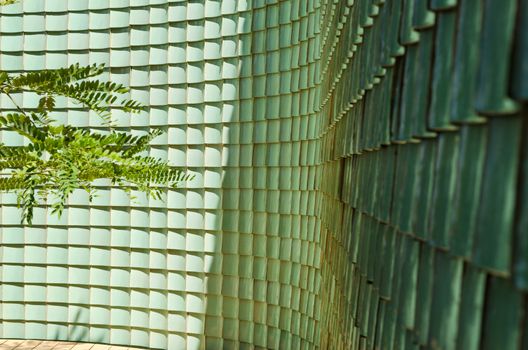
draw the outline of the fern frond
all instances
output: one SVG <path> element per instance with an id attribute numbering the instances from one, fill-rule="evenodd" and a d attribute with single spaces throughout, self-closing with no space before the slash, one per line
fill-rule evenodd
<path id="1" fill-rule="evenodd" d="M 46 133 L 36 126 L 31 119 L 27 116 L 23 114 L 17 113 L 11 113 L 4 116 L 0 115 L 0 125 L 8 128 L 15 131 L 33 141 L 43 141 L 46 137 Z"/>
<path id="2" fill-rule="evenodd" d="M 132 100 L 123 100 L 122 99 L 121 104 L 123 107 L 124 111 L 134 113 L 140 113 L 144 108 L 144 106 L 140 103 L 136 101 Z"/>
<path id="3" fill-rule="evenodd" d="M 111 82 L 87 81 L 83 81 L 79 83 L 67 84 L 57 88 L 54 92 L 60 95 L 77 100 L 85 106 L 99 113 L 103 113 L 108 110 L 108 106 L 114 103 L 117 99 L 116 94 L 123 94 L 128 92 L 128 89 L 122 85 Z"/>
<path id="4" fill-rule="evenodd" d="M 24 178 L 24 188 L 17 193 L 18 206 L 22 208 L 22 222 L 26 221 L 28 224 L 32 224 L 34 206 L 35 208 L 38 204 L 38 200 L 36 194 L 36 189 L 38 185 L 38 177 L 29 175 Z"/>
<path id="5" fill-rule="evenodd" d="M 21 169 L 28 165 L 31 162 L 41 162 L 40 158 L 32 154 L 26 153 L 19 155 L 15 157 L 2 157 L 0 160 L 0 170 L 9 169 Z"/>
<path id="6" fill-rule="evenodd" d="M 21 74 L 9 78 L 9 84 L 14 90 L 26 88 L 36 92 L 47 92 L 51 93 L 62 86 L 80 80 L 82 80 L 99 75 L 104 71 L 104 65 L 99 65 L 81 66 L 78 64 L 74 64 L 66 68 L 48 70 L 34 71 Z"/>
<path id="7" fill-rule="evenodd" d="M 22 209 L 22 221 L 32 222 L 34 207 L 38 205 L 38 197 L 50 195 L 53 199 L 52 212 L 60 216 L 65 208 L 68 198 L 75 189 L 85 189 L 92 199 L 94 194 L 93 179 L 108 178 L 114 184 L 121 186 L 129 193 L 134 188 L 144 192 L 154 198 L 161 199 L 165 190 L 191 178 L 184 170 L 171 167 L 167 161 L 152 157 L 143 157 L 138 154 L 148 149 L 150 142 L 163 132 L 159 129 L 155 129 L 144 135 L 117 132 L 111 128 L 108 133 L 100 133 L 68 125 L 54 125 L 49 115 L 54 110 L 57 96 L 70 98 L 98 114 L 110 125 L 111 121 L 109 107 L 121 107 L 125 112 L 138 113 L 144 108 L 138 101 L 121 99 L 119 95 L 128 93 L 129 89 L 120 84 L 89 79 L 103 73 L 104 65 L 83 67 L 76 64 L 64 69 L 30 72 L 14 76 L 0 71 L 0 92 L 12 99 L 11 93 L 30 91 L 39 95 L 39 101 L 35 112 L 27 112 L 17 105 L 18 113 L 0 115 L 0 125 L 15 131 L 31 140 L 29 145 L 20 147 L 8 147 L 0 143 L 0 170 L 7 171 L 0 179 L 0 191 L 16 191 L 19 205 Z M 0 0 L 0 5 L 7 2 Z"/>
<path id="8" fill-rule="evenodd" d="M 109 107 L 117 103 L 119 96 L 130 91 L 124 85 L 113 82 L 102 82 L 98 80 L 85 80 L 101 74 L 106 66 L 100 65 L 82 66 L 75 64 L 67 68 L 29 72 L 13 76 L 6 73 L 0 73 L 0 90 L 9 96 L 13 93 L 26 91 L 33 92 L 41 96 L 36 108 L 44 124 L 50 121 L 46 115 L 55 108 L 55 95 L 70 98 L 98 114 L 108 126 L 112 125 L 112 121 Z M 142 104 L 133 100 L 121 99 L 116 107 L 122 107 L 125 112 L 138 113 L 145 109 Z"/>
<path id="9" fill-rule="evenodd" d="M 46 96 L 41 97 L 39 101 L 39 103 L 37 107 L 37 111 L 42 115 L 46 115 L 48 113 L 46 112 L 51 112 L 55 107 L 55 99 L 53 96 L 49 95 L 44 95 Z"/>
<path id="10" fill-rule="evenodd" d="M 157 137 L 163 134 L 163 131 L 159 129 L 154 129 L 146 135 L 141 136 L 137 136 L 127 142 L 127 146 L 132 145 L 122 153 L 125 157 L 137 155 L 135 154 L 145 151 L 148 147 L 151 141 Z M 120 146 L 126 146 L 124 144 Z"/>
<path id="11" fill-rule="evenodd" d="M 25 183 L 23 179 L 11 177 L 0 177 L 0 191 L 10 191 L 18 189 L 22 189 L 25 188 Z"/>
<path id="12" fill-rule="evenodd" d="M 28 153 L 34 151 L 31 149 L 30 151 L 29 147 L 10 147 L 3 145 L 5 144 L 0 144 L 0 157 L 5 158 L 9 158 L 22 157 Z"/>

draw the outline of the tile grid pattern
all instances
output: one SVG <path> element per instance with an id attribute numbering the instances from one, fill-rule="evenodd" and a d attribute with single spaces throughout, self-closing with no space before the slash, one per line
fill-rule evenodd
<path id="1" fill-rule="evenodd" d="M 102 186 L 101 196 L 91 206 L 79 192 L 62 220 L 47 216 L 44 208 L 38 211 L 34 228 L 20 227 L 12 196 L 2 195 L 2 334 L 11 337 L 57 337 L 161 348 L 373 348 L 427 347 L 473 349 L 518 348 L 527 344 L 524 316 L 526 307 L 528 240 L 524 237 L 528 219 L 526 111 L 527 1 L 493 1 L 432 0 L 428 3 L 408 0 L 321 1 L 180 1 L 132 0 L 28 2 L 1 10 L 0 68 L 9 71 L 54 68 L 76 62 L 108 62 L 110 77 L 133 87 L 131 95 L 150 106 L 150 115 L 131 118 L 116 111 L 122 129 L 142 133 L 152 125 L 167 127 L 168 137 L 158 139 L 150 151 L 198 174 L 196 180 L 183 189 L 167 193 L 167 204 L 139 198 L 139 203 L 130 203 L 121 191 Z M 63 102 L 57 116 L 79 125 L 98 129 L 99 120 Z M 15 145 L 24 141 L 4 130 L 1 141 Z M 35 102 L 31 95 L 15 97 L 26 106 Z M 0 102 L 2 109 L 13 108 L 4 98 Z"/>
<path id="2" fill-rule="evenodd" d="M 238 1 L 75 1 L 27 2 L 2 8 L 0 46 L 0 68 L 9 72 L 61 67 L 77 62 L 82 64 L 105 63 L 109 68 L 105 76 L 132 87 L 131 96 L 149 106 L 148 113 L 131 117 L 115 109 L 120 129 L 142 134 L 152 126 L 162 126 L 168 134 L 155 140 L 150 152 L 196 174 L 196 178 L 182 189 L 167 192 L 166 202 L 151 201 L 140 195 L 132 203 L 121 190 L 102 185 L 99 195 L 90 205 L 82 192 L 75 193 L 62 220 L 47 215 L 46 208 L 37 209 L 33 227 L 21 227 L 13 196 L 2 195 L 2 282 L 1 331 L 4 336 L 82 340 L 158 348 L 196 348 L 204 345 L 205 300 L 208 275 L 218 276 L 210 265 L 222 262 L 215 245 L 220 232 L 223 165 L 228 162 L 226 138 L 231 120 L 235 118 L 238 95 L 238 34 L 248 30 L 239 19 L 241 13 L 250 14 L 248 5 Z M 81 126 L 99 129 L 100 120 L 79 110 L 62 100 L 55 118 Z M 4 130 L 1 140 L 10 145 L 21 144 L 22 140 Z M 34 106 L 34 96 L 22 95 L 14 97 L 24 106 Z M 4 110 L 14 107 L 3 98 L 0 103 Z"/>
<path id="3" fill-rule="evenodd" d="M 166 203 L 148 200 L 140 195 L 133 203 L 118 189 L 101 184 L 99 195 L 91 205 L 81 191 L 75 193 L 62 220 L 48 215 L 45 207 L 37 209 L 33 227 L 21 227 L 14 196 L 2 195 L 2 276 L 1 333 L 10 337 L 75 339 L 158 348 L 241 347 L 311 347 L 318 344 L 319 236 L 315 205 L 317 137 L 315 113 L 318 69 L 318 1 L 161 1 L 157 0 L 49 2 L 28 1 L 1 9 L 0 69 L 11 72 L 62 67 L 72 63 L 107 63 L 107 77 L 132 87 L 131 96 L 149 106 L 149 115 L 129 116 L 115 109 L 120 129 L 142 134 L 152 126 L 165 127 L 168 135 L 155 140 L 151 152 L 189 170 L 198 176 L 183 189 L 167 192 Z M 98 130 L 101 121 L 65 101 L 59 101 L 56 119 Z M 24 140 L 4 130 L 1 141 L 9 145 L 21 145 Z M 34 95 L 14 96 L 25 107 L 36 105 Z M 6 111 L 14 108 L 9 101 L 1 98 L 0 105 Z"/>
<path id="4" fill-rule="evenodd" d="M 525 349 L 528 343 L 526 324 L 528 283 L 526 231 L 528 227 L 527 124 L 528 77 L 526 67 L 528 60 L 526 1 L 496 1 L 433 0 L 429 2 L 398 0 L 367 0 L 351 2 L 324 1 L 321 6 L 322 64 L 321 104 L 322 180 L 320 184 L 322 233 L 321 347 L 335 349 L 415 349 L 422 348 L 455 349 Z"/>
<path id="5" fill-rule="evenodd" d="M 221 252 L 223 261 L 222 269 L 210 282 L 207 316 L 205 327 L 207 348 L 310 348 L 318 345 L 318 326 L 319 310 L 317 297 L 320 281 L 318 272 L 320 256 L 318 222 L 315 216 L 315 195 L 317 140 L 315 106 L 318 98 L 316 86 L 318 73 L 318 1 L 253 1 L 250 35 L 240 41 L 243 53 L 240 59 L 239 102 L 238 122 L 231 124 L 229 132 L 229 157 L 223 184 Z"/>

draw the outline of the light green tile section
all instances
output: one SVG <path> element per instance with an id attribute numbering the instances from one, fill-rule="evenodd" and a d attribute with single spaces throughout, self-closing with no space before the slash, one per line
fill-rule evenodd
<path id="1" fill-rule="evenodd" d="M 43 2 L 23 0 L 21 4 L 0 8 L 0 69 L 11 72 L 61 67 L 77 62 L 84 64 L 105 63 L 109 68 L 104 77 L 133 87 L 130 96 L 149 106 L 148 113 L 131 117 L 116 110 L 120 130 L 143 133 L 152 125 L 165 127 L 168 134 L 154 141 L 151 154 L 167 159 L 197 176 L 182 188 L 166 193 L 166 202 L 152 201 L 137 193 L 137 202 L 130 202 L 123 192 L 102 181 L 98 197 L 90 204 L 82 192 L 75 192 L 62 219 L 49 215 L 45 208 L 36 209 L 33 227 L 20 227 L 14 196 L 1 194 L 1 280 L 0 337 L 68 339 L 138 346 L 161 349 L 311 348 L 319 345 L 320 223 L 315 216 L 318 203 L 316 192 L 318 143 L 317 100 L 320 7 L 318 1 L 252 1 L 248 0 L 152 1 L 64 1 Z M 76 106 L 60 100 L 56 117 L 63 121 L 96 129 L 102 124 L 95 115 L 78 110 Z M 24 143 L 21 137 L 2 131 L 1 141 L 12 146 Z M 30 95 L 13 96 L 21 104 L 29 108 L 35 102 Z M 4 109 L 14 108 L 2 95 L 0 105 Z"/>
<path id="2" fill-rule="evenodd" d="M 84 64 L 105 63 L 109 68 L 104 77 L 132 86 L 131 96 L 149 106 L 149 113 L 132 117 L 116 111 L 120 129 L 142 134 L 152 125 L 165 127 L 167 135 L 154 142 L 151 153 L 195 173 L 196 179 L 180 189 L 167 193 L 165 202 L 157 202 L 139 195 L 136 203 L 130 201 L 123 191 L 101 184 L 98 198 L 90 205 L 82 192 L 74 193 L 62 219 L 48 215 L 45 208 L 36 210 L 34 227 L 21 227 L 13 195 L 2 195 L 1 259 L 2 337 L 74 339 L 166 349 L 203 347 L 206 304 L 207 280 L 216 258 L 221 226 L 223 164 L 227 162 L 229 123 L 237 116 L 238 19 L 243 12 L 247 18 L 250 9 L 243 4 L 208 1 L 208 21 L 219 23 L 212 37 L 204 37 L 206 3 L 165 1 L 91 1 L 41 3 L 28 1 L 1 9 L 0 69 L 11 72 L 59 67 L 78 62 Z M 77 110 L 63 101 L 57 106 L 64 120 L 80 126 L 98 127 L 101 123 L 96 117 Z M 23 144 L 19 136 L 4 131 L 1 136 L 4 143 L 12 145 Z M 14 98 L 25 107 L 33 106 L 31 96 L 19 95 Z M 231 67 L 222 68 L 224 55 L 230 55 Z M 14 107 L 2 96 L 0 104 L 4 109 Z M 216 61 L 206 60 L 216 52 Z"/>

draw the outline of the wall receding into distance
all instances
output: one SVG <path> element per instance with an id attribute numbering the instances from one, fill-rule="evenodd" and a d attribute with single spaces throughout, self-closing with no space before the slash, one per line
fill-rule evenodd
<path id="1" fill-rule="evenodd" d="M 320 111 L 321 179 L 318 191 L 322 205 L 316 214 L 322 221 L 321 243 L 322 247 L 320 305 L 321 348 L 348 349 L 526 349 L 528 338 L 526 293 L 528 289 L 528 131 L 526 101 L 528 97 L 528 1 L 467 0 L 387 1 L 339 1 L 322 6 Z"/>
<path id="2" fill-rule="evenodd" d="M 0 69 L 10 72 L 62 67 L 78 62 L 82 64 L 105 63 L 109 68 L 105 77 L 132 87 L 131 97 L 149 106 L 148 113 L 130 116 L 114 110 L 120 129 L 142 134 L 152 126 L 165 127 L 167 134 L 155 140 L 151 152 L 189 170 L 197 177 L 179 190 L 168 191 L 165 202 L 148 200 L 141 196 L 134 204 L 120 189 L 103 186 L 92 205 L 81 191 L 72 196 L 68 210 L 60 221 L 42 208 L 37 210 L 32 228 L 19 226 L 20 215 L 13 195 L 2 195 L 2 240 L 1 337 L 74 339 L 166 349 L 237 347 L 250 344 L 273 348 L 317 344 L 317 304 L 319 247 L 315 216 L 315 89 L 316 30 L 318 22 L 316 2 L 295 1 L 270 4 L 247 1 L 51 1 L 24 0 L 16 5 L 3 7 L 0 22 Z M 64 102 L 55 115 L 58 119 L 97 129 L 102 121 Z M 22 138 L 4 131 L 1 140 L 10 145 L 22 144 Z M 29 96 L 18 95 L 18 102 L 28 108 L 37 102 Z M 1 106 L 5 109 L 14 108 L 2 95 Z"/>
<path id="3" fill-rule="evenodd" d="M 141 134 L 156 126 L 168 131 L 154 141 L 150 152 L 197 175 L 180 189 L 167 191 L 164 201 L 149 200 L 139 193 L 133 202 L 121 190 L 101 181 L 99 195 L 91 204 L 83 191 L 75 192 L 62 219 L 50 215 L 44 206 L 35 210 L 34 226 L 21 226 L 15 195 L 1 194 L 0 255 L 0 338 L 66 339 L 165 349 L 375 349 L 525 349 L 528 345 L 528 110 L 528 1 L 524 0 L 389 0 L 332 1 L 328 0 L 26 0 L 0 8 L 0 69 L 11 73 L 80 64 L 106 63 L 105 78 L 131 87 L 130 97 L 148 105 L 146 113 L 131 116 L 114 109 L 119 130 Z M 102 130 L 100 119 L 64 100 L 59 103 L 54 118 L 76 125 Z M 0 140 L 11 147 L 25 143 L 21 137 L 3 129 Z M 27 93 L 14 96 L 24 108 L 36 107 L 37 99 Z M 15 109 L 10 100 L 0 95 L 1 111 Z"/>

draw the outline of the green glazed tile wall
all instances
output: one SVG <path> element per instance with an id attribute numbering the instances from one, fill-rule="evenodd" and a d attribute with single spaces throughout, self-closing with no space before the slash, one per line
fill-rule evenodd
<path id="1" fill-rule="evenodd" d="M 72 63 L 107 63 L 107 77 L 132 87 L 131 96 L 149 106 L 149 113 L 132 117 L 115 110 L 120 129 L 142 134 L 152 126 L 164 127 L 168 134 L 155 140 L 150 153 L 163 157 L 197 175 L 183 189 L 167 192 L 166 202 L 148 200 L 140 194 L 138 202 L 130 202 L 123 192 L 102 182 L 99 196 L 91 205 L 82 191 L 75 193 L 62 220 L 49 215 L 44 207 L 35 212 L 34 227 L 21 227 L 13 195 L 2 195 L 2 225 L 0 337 L 68 339 L 170 349 L 262 347 L 267 348 L 313 347 L 318 345 L 320 236 L 315 211 L 316 158 L 319 143 L 315 113 L 316 100 L 319 10 L 317 1 L 261 1 L 227 0 L 171 1 L 164 0 L 52 1 L 24 0 L 19 4 L 0 9 L 0 69 L 12 72 L 62 67 Z M 60 120 L 95 129 L 100 128 L 100 120 L 62 100 L 56 113 Z M 2 142 L 12 145 L 23 144 L 21 137 L 2 131 Z M 30 95 L 15 96 L 24 107 L 36 102 Z M 6 110 L 14 108 L 7 99 L 0 99 L 0 106 Z"/>
<path id="2" fill-rule="evenodd" d="M 527 302 L 527 261 L 528 205 L 527 151 L 528 141 L 527 104 L 527 1 L 410 0 L 367 0 L 345 2 L 321 1 L 321 83 L 320 128 L 322 177 L 318 188 L 322 231 L 320 347 L 331 349 L 525 349 L 528 344 L 526 328 Z"/>
<path id="3" fill-rule="evenodd" d="M 319 345 L 319 302 L 317 295 L 320 288 L 320 222 L 316 216 L 316 186 L 317 172 L 316 159 L 319 145 L 315 108 L 318 98 L 316 86 L 319 69 L 317 61 L 319 52 L 319 5 L 317 1 L 296 0 L 292 1 L 252 1 L 247 36 L 242 37 L 238 70 L 240 74 L 238 82 L 238 119 L 230 124 L 224 143 L 228 155 L 222 187 L 222 220 L 221 233 L 216 242 L 219 254 L 212 263 L 214 271 L 208 281 L 207 306 L 205 324 L 205 347 L 209 349 L 244 349 L 261 348 L 280 349 L 313 348 Z"/>
<path id="4" fill-rule="evenodd" d="M 105 77 L 132 87 L 131 96 L 149 106 L 148 113 L 132 116 L 114 110 L 120 129 L 140 134 L 155 126 L 162 126 L 168 133 L 156 140 L 150 152 L 196 174 L 196 178 L 181 189 L 167 192 L 165 202 L 150 200 L 139 194 L 137 202 L 131 202 L 123 192 L 102 182 L 98 198 L 90 205 L 81 191 L 71 197 L 69 208 L 60 220 L 48 214 L 44 208 L 37 209 L 33 227 L 21 227 L 13 195 L 2 195 L 0 337 L 67 339 L 140 346 L 160 349 L 199 348 L 205 345 L 206 296 L 218 283 L 232 289 L 237 286 L 234 281 L 223 280 L 221 230 L 228 221 L 229 215 L 222 216 L 222 201 L 237 206 L 240 189 L 222 190 L 227 166 L 238 164 L 229 154 L 232 148 L 240 149 L 238 143 L 230 144 L 229 135 L 239 124 L 239 66 L 244 52 L 247 61 L 252 59 L 248 38 L 251 27 L 252 6 L 244 1 L 183 1 L 135 0 L 45 1 L 25 0 L 16 5 L 2 7 L 0 22 L 0 69 L 12 72 L 61 67 L 77 62 L 84 64 L 105 63 L 109 67 Z M 75 105 L 61 101 L 57 114 L 61 120 L 96 129 L 101 125 L 96 116 L 77 110 Z M 2 142 L 9 144 L 21 144 L 23 139 L 3 131 Z M 35 103 L 33 96 L 20 95 L 15 98 L 26 107 Z M 14 107 L 4 97 L 0 102 L 3 110 Z"/>
<path id="5" fill-rule="evenodd" d="M 108 64 L 107 76 L 132 87 L 131 96 L 149 105 L 149 113 L 132 117 L 115 111 L 121 129 L 141 133 L 153 125 L 166 128 L 167 135 L 156 140 L 150 152 L 196 173 L 196 179 L 166 196 L 166 203 L 140 198 L 131 203 L 123 192 L 102 182 L 100 195 L 91 205 L 79 191 L 61 221 L 39 208 L 33 227 L 21 227 L 13 195 L 1 195 L 1 337 L 72 339 L 166 349 L 309 348 L 354 349 L 439 348 L 444 349 L 524 349 L 528 343 L 526 292 L 528 288 L 528 136 L 527 124 L 528 0 L 441 0 L 421 1 L 399 0 L 212 0 L 172 1 L 168 0 L 48 1 L 25 0 L 20 4 L 0 9 L 0 69 L 14 72 L 64 66 L 75 62 Z M 100 120 L 62 100 L 56 116 L 77 125 L 100 128 Z M 3 130 L 2 143 L 23 144 L 23 139 Z M 16 100 L 28 107 L 35 102 L 31 95 L 19 95 Z M 8 100 L 0 99 L 1 109 L 14 108 Z"/>

